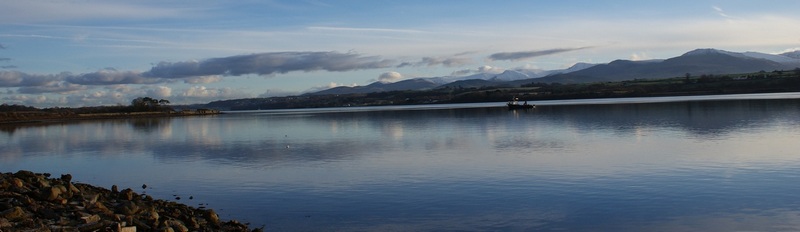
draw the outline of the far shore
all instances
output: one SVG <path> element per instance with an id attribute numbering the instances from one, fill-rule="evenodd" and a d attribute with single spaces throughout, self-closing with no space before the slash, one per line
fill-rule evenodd
<path id="1" fill-rule="evenodd" d="M 52 112 L 30 111 L 0 112 L 0 125 L 34 124 L 60 122 L 82 120 L 111 119 L 138 118 L 169 117 L 195 116 L 206 115 L 212 115 L 221 114 L 220 110 L 208 109 L 198 109 L 194 110 L 168 111 L 133 112 L 94 113 L 87 113 L 79 114 Z"/>

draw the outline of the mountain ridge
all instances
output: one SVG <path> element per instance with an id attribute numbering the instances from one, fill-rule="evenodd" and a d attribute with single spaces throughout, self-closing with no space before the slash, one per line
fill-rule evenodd
<path id="1" fill-rule="evenodd" d="M 494 86 L 519 86 L 523 84 L 536 82 L 545 83 L 580 83 L 618 81 L 638 79 L 666 78 L 690 75 L 712 75 L 793 69 L 800 67 L 800 50 L 776 55 L 756 52 L 734 52 L 711 48 L 699 48 L 675 57 L 664 59 L 638 61 L 619 59 L 603 64 L 575 63 L 571 68 L 555 70 L 527 69 L 513 69 L 505 70 L 501 73 L 480 73 L 458 77 L 436 77 L 408 79 L 392 83 L 376 82 L 365 86 L 345 87 L 338 87 L 307 94 L 315 95 L 332 94 L 365 93 L 404 90 L 418 90 L 453 87 L 474 88 Z"/>

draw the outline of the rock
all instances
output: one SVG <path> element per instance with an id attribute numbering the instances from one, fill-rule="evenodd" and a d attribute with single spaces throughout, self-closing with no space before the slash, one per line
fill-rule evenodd
<path id="1" fill-rule="evenodd" d="M 208 209 L 206 213 L 206 220 L 215 225 L 219 225 L 220 221 L 219 217 L 212 209 Z"/>
<path id="2" fill-rule="evenodd" d="M 79 189 L 74 185 L 70 183 L 68 185 L 69 191 L 70 191 L 74 194 L 81 193 L 80 189 Z"/>
<path id="3" fill-rule="evenodd" d="M 84 224 L 79 226 L 78 229 L 78 231 L 84 232 L 93 231 L 98 231 L 106 227 L 106 224 L 101 222 L 96 222 L 94 223 Z"/>
<path id="4" fill-rule="evenodd" d="M 90 224 L 99 222 L 101 218 L 98 215 L 94 214 L 89 216 L 81 217 L 81 220 L 83 220 L 85 224 Z"/>
<path id="5" fill-rule="evenodd" d="M 11 183 L 11 185 L 18 188 L 22 188 L 24 186 L 24 182 L 20 179 L 15 177 L 16 178 L 12 178 Z"/>
<path id="6" fill-rule="evenodd" d="M 65 182 L 68 183 L 70 183 L 72 179 L 72 175 L 70 174 L 62 174 L 60 179 Z"/>
<path id="7" fill-rule="evenodd" d="M 72 184 L 72 175 L 64 174 L 58 179 L 50 179 L 45 175 L 22 170 L 15 173 L 0 173 L 0 232 L 5 231 L 122 231 L 126 232 L 145 231 L 233 231 L 237 232 L 249 231 L 246 225 L 232 220 L 222 223 L 218 215 L 212 210 L 200 209 L 174 202 L 156 199 L 144 194 L 140 195 L 129 189 L 118 191 L 117 186 L 112 186 L 112 190 L 79 183 Z M 256 229 L 252 231 L 263 231 Z"/>
<path id="8" fill-rule="evenodd" d="M 11 221 L 18 221 L 25 218 L 26 217 L 26 213 L 25 212 L 21 207 L 17 206 L 16 207 L 0 212 L 0 217 L 7 219 Z"/>
<path id="9" fill-rule="evenodd" d="M 44 196 L 47 196 L 47 200 L 49 201 L 53 201 L 60 200 L 60 198 L 59 197 L 62 192 L 60 187 L 59 189 L 57 186 L 53 186 L 55 187 L 50 187 L 49 190 L 44 193 Z"/>
<path id="10" fill-rule="evenodd" d="M 179 221 L 175 220 L 167 220 L 166 223 L 166 225 L 173 229 L 174 231 L 179 232 L 188 232 L 189 230 L 184 224 Z"/>
<path id="11" fill-rule="evenodd" d="M 128 188 L 120 192 L 120 198 L 124 200 L 130 201 L 134 199 L 135 195 L 135 193 L 129 188 Z"/>
<path id="12" fill-rule="evenodd" d="M 0 229 L 4 228 L 8 228 L 13 226 L 9 221 L 8 219 L 4 218 L 0 218 Z"/>
<path id="13" fill-rule="evenodd" d="M 60 217 L 59 215 L 54 209 L 50 208 L 42 208 L 37 211 L 37 215 L 43 218 L 48 219 L 54 220 L 55 219 L 59 219 Z"/>

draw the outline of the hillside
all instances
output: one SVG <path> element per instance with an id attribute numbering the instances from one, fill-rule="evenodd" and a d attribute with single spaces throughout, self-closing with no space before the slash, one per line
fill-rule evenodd
<path id="1" fill-rule="evenodd" d="M 616 81 L 675 77 L 688 75 L 712 75 L 766 71 L 793 69 L 791 65 L 779 63 L 771 60 L 751 57 L 742 54 L 712 49 L 698 49 L 673 58 L 655 62 L 632 61 L 626 60 L 617 60 L 607 64 L 603 64 L 575 72 L 554 75 L 530 80 L 545 83 L 582 83 Z"/>
<path id="2" fill-rule="evenodd" d="M 687 75 L 694 76 L 757 72 L 762 71 L 791 70 L 800 66 L 800 51 L 789 52 L 778 55 L 755 52 L 733 52 L 715 49 L 697 49 L 685 53 L 681 56 L 665 59 L 637 61 L 625 60 L 617 60 L 604 64 L 577 63 L 568 69 L 552 70 L 530 69 L 521 69 L 506 70 L 501 73 L 494 73 L 484 72 L 458 77 L 449 76 L 411 79 L 392 83 L 386 82 L 376 82 L 365 86 L 347 87 L 339 87 L 307 94 L 311 95 L 350 94 L 361 94 L 391 91 L 422 90 L 438 88 L 467 88 L 508 87 L 519 86 L 533 82 L 548 83 L 584 83 L 679 77 Z"/>

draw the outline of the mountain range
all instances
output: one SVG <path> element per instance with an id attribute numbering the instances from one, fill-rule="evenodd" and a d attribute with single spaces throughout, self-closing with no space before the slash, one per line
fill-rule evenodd
<path id="1" fill-rule="evenodd" d="M 309 95 L 344 94 L 408 90 L 421 90 L 452 87 L 475 88 L 492 86 L 497 87 L 503 86 L 512 87 L 536 82 L 543 83 L 581 83 L 619 81 L 638 79 L 651 79 L 690 76 L 729 74 L 779 70 L 788 70 L 800 68 L 800 50 L 776 55 L 756 52 L 733 52 L 707 48 L 693 50 L 676 57 L 662 60 L 646 60 L 642 61 L 618 60 L 603 64 L 578 63 L 567 69 L 557 70 L 523 69 L 507 70 L 499 74 L 481 73 L 465 76 L 454 77 L 450 76 L 444 77 L 416 78 L 391 83 L 385 82 L 375 82 L 366 86 L 344 87 L 338 87 L 307 94 Z"/>

